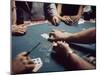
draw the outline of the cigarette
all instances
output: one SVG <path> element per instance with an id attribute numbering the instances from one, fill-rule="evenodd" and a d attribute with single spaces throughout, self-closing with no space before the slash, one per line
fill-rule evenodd
<path id="1" fill-rule="evenodd" d="M 36 48 L 40 45 L 40 41 L 37 45 L 36 43 L 36 46 L 35 46 L 31 49 L 28 51 L 26 55 L 28 55 Z"/>

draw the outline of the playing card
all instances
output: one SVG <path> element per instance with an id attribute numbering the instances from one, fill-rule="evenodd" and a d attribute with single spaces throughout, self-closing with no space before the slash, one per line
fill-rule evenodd
<path id="1" fill-rule="evenodd" d="M 46 33 L 41 34 L 42 37 L 46 39 L 50 38 L 48 37 L 50 36 Z"/>
<path id="2" fill-rule="evenodd" d="M 86 21 L 84 19 L 80 19 L 78 22 L 78 24 L 82 24 Z"/>
<path id="3" fill-rule="evenodd" d="M 43 63 L 41 59 L 42 58 L 36 58 L 31 60 L 35 63 L 33 64 L 36 64 L 34 69 L 31 71 L 36 72 L 42 67 Z"/>

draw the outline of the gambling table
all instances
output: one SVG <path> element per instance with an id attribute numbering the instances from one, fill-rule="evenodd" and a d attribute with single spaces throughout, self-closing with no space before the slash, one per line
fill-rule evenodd
<path id="1" fill-rule="evenodd" d="M 56 53 L 52 50 L 52 45 L 51 45 L 52 43 L 46 39 L 41 36 L 41 34 L 46 33 L 48 33 L 52 31 L 52 29 L 64 30 L 65 31 L 73 33 L 81 31 L 92 27 L 96 27 L 96 23 L 86 22 L 83 24 L 79 24 L 71 26 L 65 24 L 61 22 L 59 26 L 54 26 L 48 23 L 46 23 L 35 25 L 29 26 L 25 35 L 21 36 L 12 36 L 12 59 L 14 59 L 16 55 L 20 53 L 21 52 L 30 50 L 30 49 L 38 43 L 40 42 L 40 45 L 35 49 L 33 51 L 30 55 L 30 57 L 35 58 L 39 57 L 39 59 L 40 57 L 43 63 L 43 66 L 39 69 L 38 73 L 45 72 L 55 72 L 64 71 L 68 71 L 68 69 L 67 69 L 56 61 L 52 55 L 52 53 Z M 82 57 L 86 55 L 91 54 L 96 55 L 96 43 L 91 44 L 87 44 L 73 43 L 74 42 L 70 43 L 71 48 L 76 51 L 78 55 Z"/>

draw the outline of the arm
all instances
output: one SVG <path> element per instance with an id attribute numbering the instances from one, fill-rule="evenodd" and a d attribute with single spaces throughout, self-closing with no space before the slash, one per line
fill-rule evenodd
<path id="1" fill-rule="evenodd" d="M 13 36 L 14 35 L 24 35 L 26 33 L 27 27 L 27 26 L 23 24 L 17 25 L 16 21 L 17 23 L 17 18 L 16 7 L 16 3 L 15 5 L 16 1 L 17 0 L 11 0 L 11 9 L 12 7 L 11 12 L 11 22 L 12 26 L 11 27 Z"/>
<path id="2" fill-rule="evenodd" d="M 91 64 L 81 58 L 81 57 L 74 53 L 69 53 L 69 56 L 67 57 L 68 59 L 69 62 L 70 60 L 70 66 L 74 67 L 72 68 L 75 69 L 95 69 L 95 67 Z"/>
<path id="3" fill-rule="evenodd" d="M 83 13 L 83 7 L 82 4 L 79 8 L 78 13 L 76 15 L 72 16 L 71 17 L 72 21 L 73 19 L 73 23 L 71 24 L 77 23 L 75 22 L 79 22 L 78 21 L 81 17 Z"/>
<path id="4" fill-rule="evenodd" d="M 83 13 L 83 7 L 85 7 L 81 5 L 80 7 L 77 15 L 80 15 L 80 17 Z"/>
<path id="5" fill-rule="evenodd" d="M 12 64 L 11 69 L 12 74 L 16 75 L 15 74 L 25 73 L 29 71 L 32 71 L 34 69 L 35 65 L 34 63 L 29 56 L 25 55 L 28 53 L 26 52 L 21 52 L 23 53 L 18 54 L 14 60 L 13 60 L 11 64 Z"/>
<path id="6" fill-rule="evenodd" d="M 58 4 L 57 7 L 57 11 L 60 16 L 62 12 L 61 13 L 62 5 L 63 4 Z"/>
<path id="7" fill-rule="evenodd" d="M 62 32 L 62 31 L 57 30 L 53 30 L 53 32 L 50 32 L 49 35 L 50 36 L 49 40 L 52 41 L 57 41 L 61 40 L 69 42 L 73 42 L 84 43 L 95 43 L 96 41 L 96 29 L 94 28 L 89 28 L 89 29 L 75 33 Z"/>
<path id="8" fill-rule="evenodd" d="M 15 0 L 11 0 L 11 5 L 12 3 L 11 9 L 12 7 L 12 14 L 11 19 L 12 23 L 11 21 L 12 25 L 14 25 L 16 24 L 16 17 L 17 19 L 16 14 L 16 9 Z"/>
<path id="9" fill-rule="evenodd" d="M 46 8 L 48 15 L 48 16 L 50 19 L 49 20 L 52 24 L 57 26 L 58 25 L 59 25 L 60 20 L 59 19 L 57 15 L 58 15 L 56 7 L 56 5 L 52 3 L 48 3 L 47 5 L 46 3 L 47 9 Z"/>
<path id="10" fill-rule="evenodd" d="M 65 53 L 67 57 L 67 59 L 66 59 L 68 63 L 68 65 L 69 65 L 71 69 L 78 70 L 86 69 L 84 70 L 89 69 L 94 69 L 95 67 L 95 66 L 89 63 L 76 54 L 75 54 L 71 48 L 70 48 L 68 44 L 60 41 L 58 42 L 57 43 L 57 47 L 58 47 L 62 48 L 60 50 L 64 52 L 65 52 Z"/>
<path id="11" fill-rule="evenodd" d="M 86 43 L 95 43 L 96 41 L 96 29 L 94 28 L 89 28 L 89 29 L 82 31 L 72 34 L 72 36 L 70 36 L 69 41 L 75 42 Z M 67 38 L 66 39 L 67 41 Z"/>
<path id="12" fill-rule="evenodd" d="M 71 20 L 70 16 L 67 15 L 61 16 L 61 13 L 63 13 L 62 10 L 62 4 L 58 4 L 57 9 L 58 14 L 57 15 L 59 19 L 67 24 L 70 24 L 72 22 L 72 18 Z M 66 10 L 66 9 L 65 8 L 65 10 Z"/>

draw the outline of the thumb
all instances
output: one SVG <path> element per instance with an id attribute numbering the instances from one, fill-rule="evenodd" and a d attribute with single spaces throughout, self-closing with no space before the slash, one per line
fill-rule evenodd
<path id="1" fill-rule="evenodd" d="M 47 39 L 49 40 L 47 41 L 51 41 L 52 42 L 57 40 L 53 37 L 51 37 Z"/>

